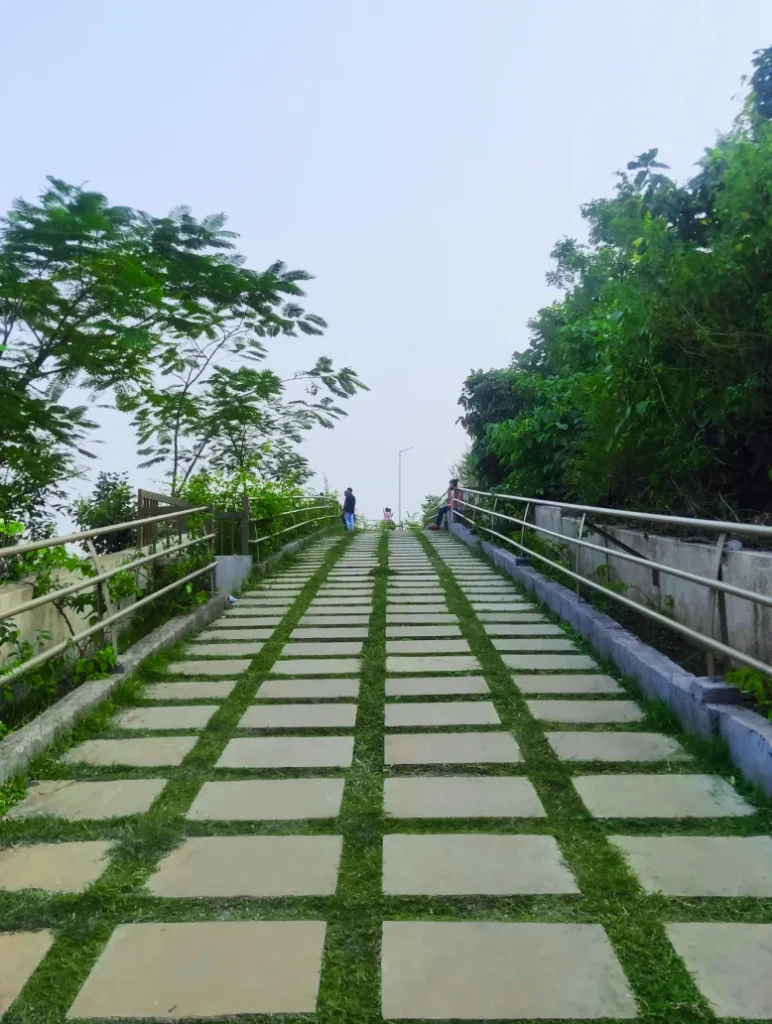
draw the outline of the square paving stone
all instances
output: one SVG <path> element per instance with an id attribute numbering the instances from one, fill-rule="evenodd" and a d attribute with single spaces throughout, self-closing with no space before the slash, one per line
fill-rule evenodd
<path id="1" fill-rule="evenodd" d="M 502 602 L 498 604 L 494 602 L 488 601 L 482 602 L 473 600 L 471 603 L 475 612 L 489 611 L 513 612 L 524 606 L 522 603 L 508 602 Z"/>
<path id="2" fill-rule="evenodd" d="M 61 758 L 66 763 L 81 763 L 100 766 L 120 765 L 142 767 L 179 766 L 197 742 L 197 737 L 174 736 L 125 739 L 101 739 L 89 740 L 67 751 Z"/>
<path id="3" fill-rule="evenodd" d="M 245 609 L 235 608 L 225 612 L 223 618 L 212 623 L 210 628 L 253 627 L 270 626 L 274 627 L 282 622 L 284 616 L 276 615 L 259 616 L 259 613 Z"/>
<path id="4" fill-rule="evenodd" d="M 168 674 L 191 676 L 196 677 L 225 676 L 239 675 L 251 666 L 251 660 L 239 660 L 235 659 L 227 660 L 199 660 L 174 662 L 169 665 L 167 669 Z"/>
<path id="5" fill-rule="evenodd" d="M 252 821 L 330 819 L 339 816 L 345 780 L 341 778 L 305 778 L 293 779 L 205 782 L 185 816 L 191 821 Z"/>
<path id="6" fill-rule="evenodd" d="M 339 615 L 333 614 L 329 615 L 313 614 L 306 614 L 300 619 L 300 627 L 324 627 L 324 628 L 336 626 L 361 626 L 367 628 L 369 622 L 370 614 L 365 614 L 360 615 L 348 614 Z"/>
<path id="7" fill-rule="evenodd" d="M 418 624 L 439 624 L 444 623 L 457 624 L 458 620 L 456 616 L 446 610 L 439 612 L 431 612 L 427 613 L 421 612 L 417 613 L 409 611 L 399 611 L 387 610 L 386 619 L 387 624 L 415 625 Z"/>
<path id="8" fill-rule="evenodd" d="M 644 716 L 640 707 L 634 701 L 615 700 L 530 700 L 526 702 L 531 713 L 537 720 L 559 723 L 596 723 L 601 724 L 623 722 L 636 722 L 642 720 Z"/>
<path id="9" fill-rule="evenodd" d="M 387 604 L 394 607 L 403 606 L 434 606 L 444 601 L 443 593 L 429 594 L 402 594 L 391 592 L 387 596 Z"/>
<path id="10" fill-rule="evenodd" d="M 595 661 L 589 656 L 580 654 L 535 654 L 503 654 L 502 659 L 505 665 L 513 669 L 523 671 L 558 671 L 563 669 L 576 671 L 597 669 L 598 667 Z"/>
<path id="11" fill-rule="evenodd" d="M 321 921 L 218 921 L 210 922 L 121 924 L 116 928 L 69 1011 L 68 1018 L 148 1018 L 168 1020 L 193 1017 L 206 1018 L 245 1014 L 312 1013 L 316 1006 L 326 925 Z"/>
<path id="12" fill-rule="evenodd" d="M 237 641 L 252 642 L 270 639 L 273 630 L 269 628 L 261 629 L 228 628 L 230 629 L 208 629 L 200 634 L 195 643 L 229 641 Z M 194 649 L 193 653 L 197 653 Z"/>
<path id="13" fill-rule="evenodd" d="M 312 729 L 335 728 L 353 728 L 355 724 L 357 704 L 334 703 L 329 704 L 279 705 L 252 706 L 247 709 L 238 725 L 239 729 Z"/>
<path id="14" fill-rule="evenodd" d="M 386 778 L 384 793 L 384 808 L 387 816 L 399 818 L 461 818 L 494 817 L 543 818 L 547 815 L 529 779 L 513 777 L 470 777 L 461 776 L 443 777 L 417 776 L 406 778 Z"/>
<path id="15" fill-rule="evenodd" d="M 203 658 L 214 657 L 249 657 L 250 659 L 258 654 L 264 646 L 261 642 L 231 642 L 218 643 L 196 643 L 186 648 L 185 654 L 189 657 L 199 657 Z"/>
<path id="16" fill-rule="evenodd" d="M 53 942 L 54 936 L 50 931 L 37 931 L 33 932 L 0 932 L 0 1018 L 16 999 L 39 964 L 43 959 Z"/>
<path id="17" fill-rule="evenodd" d="M 323 767 L 349 767 L 353 756 L 353 737 L 314 736 L 310 737 L 275 737 L 230 739 L 216 764 L 219 768 L 286 768 Z"/>
<path id="18" fill-rule="evenodd" d="M 493 704 L 489 701 L 455 701 L 451 702 L 416 702 L 385 704 L 385 723 L 387 727 L 411 727 L 415 726 L 430 727 L 470 725 L 500 725 L 500 719 Z"/>
<path id="19" fill-rule="evenodd" d="M 494 638 L 492 642 L 495 648 L 500 651 L 507 652 L 534 651 L 539 652 L 562 651 L 576 651 L 575 646 L 572 641 L 566 638 L 561 639 L 557 638 Z"/>
<path id="20" fill-rule="evenodd" d="M 596 674 L 577 674 L 563 673 L 555 674 L 542 673 L 538 674 L 517 674 L 512 677 L 514 685 L 525 694 L 566 694 L 587 695 L 624 693 L 622 688 L 611 676 Z"/>
<path id="21" fill-rule="evenodd" d="M 114 723 L 118 728 L 126 730 L 179 730 L 204 728 L 218 709 L 207 705 L 191 706 L 153 707 L 139 707 L 126 710 L 115 717 Z"/>
<path id="22" fill-rule="evenodd" d="M 394 834 L 383 837 L 383 891 L 390 895 L 489 895 L 540 894 L 576 894 L 579 890 L 554 838 L 550 836 L 465 834 L 461 835 L 406 835 Z"/>
<path id="23" fill-rule="evenodd" d="M 393 603 L 389 600 L 387 603 L 387 622 L 400 621 L 405 621 L 407 615 L 410 614 L 414 617 L 407 621 L 419 621 L 414 615 L 418 613 L 425 615 L 450 614 L 446 603 L 424 604 L 405 604 Z M 457 621 L 456 616 L 451 616 L 450 621 Z M 399 618 L 395 618 L 394 615 L 399 615 Z"/>
<path id="24" fill-rule="evenodd" d="M 142 695 L 145 700 L 174 700 L 185 701 L 201 699 L 210 699 L 223 700 L 228 697 L 236 685 L 235 681 L 214 681 L 210 682 L 172 682 L 149 684 L 145 689 Z"/>
<path id="25" fill-rule="evenodd" d="M 306 699 L 317 700 L 347 698 L 357 698 L 359 691 L 359 681 L 352 679 L 324 679 L 290 679 L 268 680 L 261 684 L 255 699 L 259 700 L 274 699 L 284 700 L 291 699 Z"/>
<path id="26" fill-rule="evenodd" d="M 448 623 L 439 623 L 432 625 L 415 624 L 389 625 L 386 629 L 386 635 L 388 639 L 439 637 L 461 637 L 461 631 L 459 625 Z"/>
<path id="27" fill-rule="evenodd" d="M 357 596 L 345 597 L 340 597 L 318 597 L 314 598 L 311 607 L 345 608 L 352 607 L 371 607 L 371 599 Z"/>
<path id="28" fill-rule="evenodd" d="M 53 892 L 80 893 L 98 879 L 108 866 L 107 856 L 112 844 L 105 841 L 85 841 L 83 842 L 43 843 L 11 847 L 0 851 L 0 888 L 12 891 L 35 889 Z"/>
<path id="29" fill-rule="evenodd" d="M 558 626 L 545 622 L 544 623 L 512 624 L 489 624 L 485 628 L 487 635 L 495 637 L 513 637 L 564 636 L 563 630 Z M 531 647 L 523 649 L 535 649 Z"/>
<path id="30" fill-rule="evenodd" d="M 738 795 L 732 786 L 720 777 L 703 774 L 675 775 L 645 775 L 604 775 L 575 777 L 572 781 L 586 807 L 593 816 L 600 818 L 713 818 L 746 816 L 754 813 L 754 808 Z"/>
<path id="31" fill-rule="evenodd" d="M 676 740 L 663 734 L 638 732 L 586 731 L 567 731 L 563 732 L 547 732 L 546 737 L 552 748 L 560 759 L 570 761 L 639 762 L 649 762 L 673 759 L 682 760 L 689 756 Z"/>
<path id="32" fill-rule="evenodd" d="M 385 742 L 385 764 L 452 764 L 515 763 L 523 760 L 517 743 L 511 733 L 499 732 L 453 733 L 415 733 L 387 736 Z"/>
<path id="33" fill-rule="evenodd" d="M 687 897 L 747 897 L 772 898 L 772 838 L 763 835 L 750 837 L 728 836 L 613 836 L 609 838 L 623 853 L 646 892 Z"/>
<path id="34" fill-rule="evenodd" d="M 384 923 L 382 951 L 382 1013 L 387 1019 L 518 1020 L 536 1018 L 633 1018 L 638 1014 L 634 998 L 602 925 L 537 923 L 400 921 Z"/>
<path id="35" fill-rule="evenodd" d="M 772 924 L 718 923 L 671 923 L 665 925 L 669 939 L 676 951 L 683 959 L 697 986 L 718 1017 L 767 1020 L 772 1018 Z"/>
<path id="36" fill-rule="evenodd" d="M 230 836 L 189 838 L 162 860 L 147 884 L 153 894 L 162 898 L 245 897 L 269 898 L 287 896 L 334 895 L 343 839 L 339 836 Z"/>
<path id="37" fill-rule="evenodd" d="M 19 818 L 44 815 L 49 815 L 75 820 L 97 820 L 124 817 L 146 812 L 166 786 L 166 780 L 162 779 L 111 780 L 91 782 L 69 781 L 46 781 L 36 783 L 29 787 L 26 798 L 8 812 L 7 818 Z"/>
<path id="38" fill-rule="evenodd" d="M 476 658 L 472 656 L 455 655 L 439 656 L 408 656 L 388 655 L 387 660 L 387 673 L 393 673 L 412 674 L 452 672 L 479 672 L 481 667 Z"/>
<path id="39" fill-rule="evenodd" d="M 316 642 L 289 642 L 282 647 L 281 657 L 319 657 L 357 655 L 361 653 L 362 641 L 336 641 L 332 640 L 327 642 L 322 641 Z"/>
<path id="40" fill-rule="evenodd" d="M 529 605 L 524 604 L 515 611 L 502 610 L 498 609 L 494 611 L 484 611 L 476 610 L 475 614 L 480 621 L 485 624 L 529 622 L 538 622 L 544 619 L 542 615 L 532 610 Z"/>
<path id="41" fill-rule="evenodd" d="M 397 677 L 386 680 L 386 697 L 407 696 L 442 695 L 489 693 L 489 688 L 483 676 L 459 676 L 457 677 Z"/>
<path id="42" fill-rule="evenodd" d="M 292 676 L 338 675 L 358 674 L 361 666 L 360 660 L 356 658 L 331 658 L 319 659 L 315 658 L 306 660 L 300 659 L 289 659 L 277 661 L 271 669 L 271 675 Z"/>
<path id="43" fill-rule="evenodd" d="M 330 627 L 319 626 L 295 628 L 291 635 L 291 640 L 296 641 L 321 640 L 364 639 L 368 634 L 368 626 L 344 626 Z"/>
<path id="44" fill-rule="evenodd" d="M 386 644 L 387 654 L 458 654 L 469 653 L 469 645 L 465 639 L 439 639 L 435 640 L 429 639 L 400 639 L 398 640 L 388 640 Z"/>

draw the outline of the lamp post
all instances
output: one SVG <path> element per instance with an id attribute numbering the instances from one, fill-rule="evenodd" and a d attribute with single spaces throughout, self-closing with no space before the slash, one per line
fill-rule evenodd
<path id="1" fill-rule="evenodd" d="M 410 446 L 406 448 L 399 450 L 399 456 L 398 493 L 398 521 L 399 529 L 402 530 L 401 489 L 401 461 L 403 453 L 414 450 L 414 446 Z"/>

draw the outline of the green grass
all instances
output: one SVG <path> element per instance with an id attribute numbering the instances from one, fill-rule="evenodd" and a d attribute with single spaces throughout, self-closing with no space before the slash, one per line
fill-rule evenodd
<path id="1" fill-rule="evenodd" d="M 523 764 L 383 769 L 385 636 L 388 534 L 379 539 L 370 631 L 364 644 L 353 763 L 348 772 L 340 816 L 332 821 L 262 822 L 188 822 L 184 815 L 205 780 L 338 775 L 340 771 L 219 770 L 213 766 L 294 627 L 349 541 L 341 540 L 306 586 L 179 768 L 150 770 L 63 765 L 56 757 L 66 748 L 89 737 L 111 735 L 110 719 L 117 709 L 142 702 L 141 686 L 162 677 L 169 662 L 180 656 L 181 647 L 147 661 L 139 679 L 118 688 L 111 699 L 31 767 L 32 778 L 167 777 L 171 782 L 147 814 L 111 822 L 67 822 L 50 818 L 0 822 L 0 847 L 20 842 L 107 838 L 115 843 L 108 870 L 86 893 L 77 896 L 0 892 L 0 926 L 5 930 L 51 928 L 56 932 L 55 944 L 2 1024 L 64 1024 L 66 1012 L 117 923 L 131 921 L 322 919 L 328 923 L 317 1020 L 325 1024 L 375 1024 L 380 1021 L 379 976 L 380 935 L 382 920 L 409 919 L 554 921 L 603 923 L 638 998 L 643 1024 L 688 1023 L 715 1019 L 665 937 L 663 920 L 772 920 L 772 903 L 764 900 L 701 900 L 645 896 L 607 836 L 614 833 L 759 835 L 772 827 L 768 806 L 750 818 L 689 821 L 595 821 L 588 815 L 571 785 L 571 776 L 589 768 L 559 762 L 544 739 L 544 726 L 533 719 L 501 659 L 450 571 L 427 540 L 420 539 L 441 579 L 447 601 L 482 668 L 504 727 L 513 731 L 525 756 Z M 385 896 L 381 891 L 381 853 L 384 834 L 449 832 L 550 833 L 556 837 L 581 890 L 581 895 L 447 898 Z M 142 887 L 162 857 L 189 835 L 340 834 L 344 839 L 337 894 L 327 898 L 169 900 L 154 898 Z M 383 815 L 383 776 L 421 773 L 529 775 L 547 811 L 547 819 L 389 820 Z M 659 706 L 646 705 L 646 727 L 675 734 L 696 758 L 690 769 L 732 774 L 724 751 L 684 736 Z M 0 809 L 21 796 L 20 780 L 0 791 Z M 282 1015 L 281 1024 L 309 1024 L 309 1015 Z M 642 770 L 640 766 L 593 766 L 590 771 Z M 272 1018 L 244 1015 L 237 1020 L 263 1024 Z M 621 680 L 631 697 L 637 697 L 629 680 Z M 662 772 L 662 764 L 642 768 Z"/>

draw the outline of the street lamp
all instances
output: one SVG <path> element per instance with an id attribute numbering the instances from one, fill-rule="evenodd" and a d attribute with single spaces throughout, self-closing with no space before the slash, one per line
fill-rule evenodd
<path id="1" fill-rule="evenodd" d="M 402 529 L 401 491 L 401 461 L 403 453 L 414 450 L 414 446 L 410 446 L 406 448 L 399 450 L 399 463 L 398 486 L 398 520 L 399 528 Z"/>

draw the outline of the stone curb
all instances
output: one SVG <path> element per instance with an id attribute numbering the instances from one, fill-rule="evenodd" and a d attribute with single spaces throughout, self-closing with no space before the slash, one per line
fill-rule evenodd
<path id="1" fill-rule="evenodd" d="M 686 671 L 560 583 L 545 578 L 526 559 L 505 551 L 476 536 L 464 525 L 453 521 L 449 526 L 451 532 L 470 547 L 482 550 L 499 567 L 567 622 L 592 645 L 600 655 L 610 658 L 622 673 L 636 679 L 647 697 L 662 701 L 677 717 L 686 731 L 707 738 L 721 736 L 727 744 L 733 761 L 751 783 L 756 785 L 768 796 L 772 796 L 772 724 L 756 712 L 741 706 L 744 696 L 738 688 L 721 680 L 699 677 Z"/>
<path id="2" fill-rule="evenodd" d="M 187 636 L 198 631 L 221 614 L 226 605 L 227 597 L 216 596 L 190 614 L 176 617 L 158 627 L 135 644 L 118 659 L 115 673 L 108 678 L 91 681 L 83 684 L 37 716 L 34 720 L 0 741 L 0 786 L 24 771 L 31 760 L 39 755 L 60 736 L 71 730 L 78 720 L 108 698 L 114 689 L 133 675 L 143 660 L 166 649 Z M 298 550 L 311 539 L 316 538 L 316 534 L 287 544 L 253 569 L 263 573 L 282 558 Z"/>

